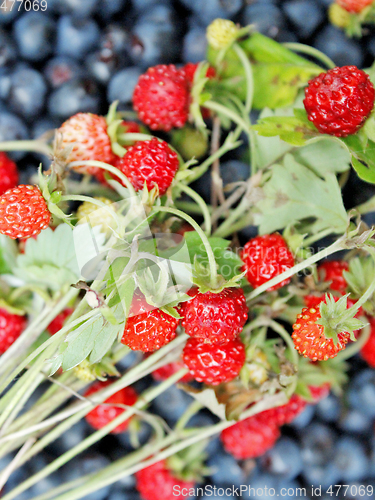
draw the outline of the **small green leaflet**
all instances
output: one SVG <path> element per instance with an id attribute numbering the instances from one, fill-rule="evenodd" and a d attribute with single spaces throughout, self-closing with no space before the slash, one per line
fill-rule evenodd
<path id="1" fill-rule="evenodd" d="M 335 175 L 328 173 L 324 179 L 317 176 L 308 168 L 296 162 L 291 154 L 285 156 L 283 164 L 272 166 L 272 176 L 263 187 L 264 198 L 258 202 L 256 209 L 260 213 L 254 213 L 255 224 L 259 226 L 259 232 L 263 234 L 270 233 L 301 220 L 309 218 L 316 219 L 315 230 L 319 231 L 329 227 L 333 233 L 340 233 L 346 230 L 347 218 L 341 195 L 341 191 Z"/>
<path id="2" fill-rule="evenodd" d="M 100 315 L 87 321 L 68 335 L 65 341 L 60 347 L 60 354 L 53 360 L 52 367 L 55 372 L 61 365 L 64 371 L 71 369 L 79 364 L 90 355 L 90 363 L 98 362 L 102 359 L 111 347 L 117 336 L 123 328 L 123 325 L 113 325 L 107 321 Z"/>
<path id="3" fill-rule="evenodd" d="M 79 279 L 80 275 L 76 257 L 73 239 L 73 231 L 68 225 L 62 224 L 53 231 L 49 228 L 46 229 L 39 234 L 37 240 L 31 239 L 27 242 L 25 253 L 18 256 L 14 273 L 18 277 L 22 278 L 25 282 L 34 284 L 43 288 L 50 289 L 56 291 L 61 289 L 65 285 L 69 285 L 75 282 Z"/>
<path id="4" fill-rule="evenodd" d="M 4 235 L 0 235 L 0 274 L 6 274 L 11 273 L 16 266 L 16 257 L 18 253 L 18 249 L 17 244 L 15 241 Z"/>
<path id="5" fill-rule="evenodd" d="M 263 118 L 259 120 L 258 124 L 253 126 L 260 136 L 271 137 L 279 136 L 284 141 L 294 146 L 304 146 L 306 142 L 321 135 L 314 126 L 307 118 L 306 112 L 301 109 L 294 109 L 294 116 L 271 116 L 267 118 Z"/>
<path id="6" fill-rule="evenodd" d="M 346 146 L 351 154 L 351 159 L 352 165 L 359 177 L 366 182 L 375 184 L 375 141 L 369 140 L 371 139 L 365 140 L 361 137 L 361 130 L 358 134 L 349 136 L 340 139 Z"/>

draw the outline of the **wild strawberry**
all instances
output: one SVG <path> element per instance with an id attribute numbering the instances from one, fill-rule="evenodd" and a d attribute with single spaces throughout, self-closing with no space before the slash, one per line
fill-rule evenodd
<path id="1" fill-rule="evenodd" d="M 185 75 L 189 85 L 192 86 L 194 79 L 195 73 L 197 69 L 198 65 L 198 63 L 193 63 L 189 62 L 182 68 L 185 73 Z M 207 70 L 206 75 L 207 78 L 213 78 L 216 76 L 216 72 L 214 68 L 210 66 Z"/>
<path id="2" fill-rule="evenodd" d="M 167 461 L 163 460 L 152 465 L 144 469 L 139 471 L 135 474 L 136 480 L 136 487 L 139 492 L 142 499 L 145 500 L 169 500 L 180 499 L 189 497 L 189 495 L 184 495 L 178 492 L 184 490 L 188 491 L 194 487 L 194 482 L 179 479 L 167 465 Z"/>
<path id="3" fill-rule="evenodd" d="M 197 339 L 189 339 L 186 344 L 183 351 L 183 359 L 191 374 L 197 382 L 203 382 L 209 385 L 217 385 L 232 380 L 238 376 L 245 361 L 245 346 L 239 339 L 231 340 L 221 344 L 210 344 L 202 342 Z"/>
<path id="4" fill-rule="evenodd" d="M 324 399 L 327 397 L 330 391 L 330 385 L 329 383 L 325 383 L 319 386 L 308 386 L 309 389 L 311 393 L 311 395 L 313 399 L 313 403 L 315 404 Z"/>
<path id="5" fill-rule="evenodd" d="M 186 122 L 188 118 L 190 97 L 186 78 L 184 72 L 179 70 L 173 65 L 159 65 L 149 68 L 139 79 L 134 91 L 133 98 L 134 109 L 138 112 L 139 119 L 153 130 L 162 130 L 167 132 L 174 128 L 181 128 Z"/>
<path id="6" fill-rule="evenodd" d="M 245 245 L 241 257 L 244 263 L 243 271 L 246 271 L 246 277 L 249 282 L 254 288 L 258 287 L 269 280 L 275 277 L 294 266 L 294 258 L 285 241 L 281 235 L 275 233 L 270 235 L 258 236 L 250 240 Z M 291 279 L 287 279 L 267 290 L 269 291 L 275 290 L 289 283 Z"/>
<path id="7" fill-rule="evenodd" d="M 327 73 L 322 73 L 310 81 L 305 93 L 304 105 L 309 119 L 315 125 L 319 132 L 340 137 L 345 137 L 358 131 L 372 111 L 374 104 L 375 92 L 374 87 L 368 75 L 363 71 L 354 66 L 345 66 L 331 69 Z"/>
<path id="8" fill-rule="evenodd" d="M 152 374 L 153 378 L 157 381 L 163 381 L 167 379 L 171 376 L 179 371 L 181 369 L 186 367 L 182 360 L 183 359 L 175 361 L 176 362 L 169 363 L 153 371 Z M 184 382 L 186 383 L 191 381 L 194 379 L 189 372 L 184 377 L 180 379 L 180 382 Z"/>
<path id="9" fill-rule="evenodd" d="M 117 405 L 122 405 L 131 406 L 135 404 L 137 400 L 137 393 L 130 387 L 125 387 L 114 394 L 104 401 L 104 404 L 101 404 L 96 407 L 86 415 L 86 421 L 95 429 L 99 430 L 109 423 L 121 414 L 127 409 Z M 91 385 L 89 389 L 85 392 L 84 396 L 88 398 L 93 394 L 113 383 L 110 379 L 106 381 L 98 381 Z M 111 433 L 116 434 L 123 432 L 127 429 L 130 419 L 129 419 L 116 427 Z"/>
<path id="10" fill-rule="evenodd" d="M 272 408 L 264 411 L 258 414 L 258 418 L 263 421 L 270 423 L 279 427 L 289 424 L 303 411 L 306 406 L 306 401 L 297 394 L 293 394 L 287 403 L 284 405 Z"/>
<path id="11" fill-rule="evenodd" d="M 101 207 L 94 203 L 88 201 L 84 201 L 78 208 L 76 215 L 79 224 L 82 223 L 90 223 L 91 227 L 101 226 L 101 231 L 111 233 L 111 228 L 114 229 L 116 228 L 116 222 L 111 212 L 104 207 Z M 108 198 L 100 196 L 101 197 L 94 197 L 94 199 L 99 201 L 103 203 L 108 207 L 114 208 L 114 202 Z"/>
<path id="12" fill-rule="evenodd" d="M 190 300 L 183 303 L 181 307 L 181 315 L 183 316 L 182 325 L 185 329 L 186 333 L 202 342 L 218 343 L 235 339 L 242 330 L 248 316 L 248 311 L 244 294 L 241 288 L 226 288 L 218 293 L 207 292 L 203 294 L 193 290 L 189 291 L 188 294 L 194 297 Z"/>
<path id="13" fill-rule="evenodd" d="M 52 335 L 56 334 L 58 331 L 62 329 L 67 318 L 70 317 L 74 310 L 73 308 L 66 308 L 66 309 L 56 316 L 55 319 L 51 321 L 47 328 L 47 331 Z"/>
<path id="14" fill-rule="evenodd" d="M 8 190 L 13 188 L 17 186 L 18 182 L 18 171 L 17 166 L 4 152 L 0 152 L 0 196 Z"/>
<path id="15" fill-rule="evenodd" d="M 338 334 L 338 341 L 336 346 L 332 338 L 326 338 L 324 331 L 324 327 L 316 322 L 321 318 L 319 308 L 303 308 L 302 313 L 297 316 L 296 322 L 293 326 L 293 332 L 292 336 L 295 347 L 300 354 L 311 359 L 313 361 L 322 360 L 326 360 L 330 358 L 334 358 L 339 352 L 345 348 L 350 336 L 348 332 L 342 332 Z"/>
<path id="16" fill-rule="evenodd" d="M 369 318 L 370 326 L 371 330 L 370 331 L 370 335 L 366 343 L 362 348 L 360 352 L 361 353 L 361 357 L 367 362 L 369 366 L 375 368 L 375 318 L 371 317 L 373 318 Z"/>
<path id="17" fill-rule="evenodd" d="M 237 38 L 239 29 L 233 21 L 226 19 L 221 19 L 217 18 L 208 26 L 206 34 L 208 42 L 213 48 L 218 50 L 228 48 Z"/>
<path id="18" fill-rule="evenodd" d="M 20 185 L 5 192 L 0 198 L 0 233 L 8 236 L 13 239 L 20 238 L 25 239 L 38 234 L 44 229 L 48 227 L 51 216 L 41 192 L 37 186 L 24 185 Z"/>
<path id="19" fill-rule="evenodd" d="M 58 133 L 62 135 L 62 148 L 70 147 L 72 150 L 67 159 L 68 162 L 84 160 L 95 160 L 110 164 L 113 164 L 116 157 L 112 151 L 111 142 L 107 132 L 107 123 L 105 118 L 91 113 L 79 113 L 66 120 L 58 130 Z M 97 176 L 99 180 L 103 180 L 103 170 L 97 167 L 91 167 L 83 165 L 73 169 L 82 173 L 88 173 L 92 175 Z"/>
<path id="20" fill-rule="evenodd" d="M 24 316 L 21 316 L 9 313 L 7 310 L 0 308 L 0 354 L 2 354 L 14 343 L 24 330 L 27 322 Z"/>
<path id="21" fill-rule="evenodd" d="M 118 157 L 113 165 L 126 175 L 136 191 L 143 189 L 145 182 L 149 191 L 158 185 L 160 195 L 164 194 L 170 186 L 179 167 L 179 162 L 177 154 L 170 148 L 166 142 L 154 138 L 147 141 L 140 141 L 129 147 L 123 158 Z"/>
<path id="22" fill-rule="evenodd" d="M 140 127 L 138 123 L 134 121 L 123 121 L 121 125 L 124 127 L 125 131 L 125 133 L 140 133 L 141 131 Z"/>
<path id="23" fill-rule="evenodd" d="M 262 455 L 268 450 L 273 447 L 280 435 L 279 427 L 273 423 L 259 417 L 259 415 L 255 415 L 239 422 L 221 432 L 220 438 L 226 451 L 239 460 L 249 459 L 258 457 Z"/>
<path id="24" fill-rule="evenodd" d="M 341 7 L 347 11 L 351 13 L 358 13 L 360 12 L 373 3 L 374 0 L 336 0 L 336 3 Z"/>
<path id="25" fill-rule="evenodd" d="M 349 270 L 349 264 L 345 261 L 326 261 L 318 265 L 318 273 L 322 280 L 331 282 L 330 285 L 330 289 L 344 293 L 347 287 L 347 283 L 342 273 Z"/>
<path id="26" fill-rule="evenodd" d="M 152 308 L 140 294 L 134 295 L 129 317 L 126 322 L 123 336 L 121 342 L 129 347 L 133 350 L 139 350 L 145 352 L 155 351 L 175 338 L 179 320 L 167 314 L 159 309 Z"/>

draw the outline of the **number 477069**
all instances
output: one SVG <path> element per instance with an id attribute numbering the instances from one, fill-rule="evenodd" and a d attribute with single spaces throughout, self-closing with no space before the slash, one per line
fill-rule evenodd
<path id="1" fill-rule="evenodd" d="M 6 12 L 11 12 L 15 8 L 19 11 L 21 11 L 23 7 L 25 11 L 37 11 L 41 10 L 43 12 L 47 10 L 47 0 L 0 0 L 1 2 L 0 9 Z"/>

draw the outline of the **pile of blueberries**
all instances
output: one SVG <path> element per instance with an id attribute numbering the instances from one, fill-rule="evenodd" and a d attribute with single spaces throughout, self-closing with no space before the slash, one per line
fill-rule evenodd
<path id="1" fill-rule="evenodd" d="M 162 63 L 200 62 L 206 55 L 205 29 L 214 18 L 229 18 L 243 25 L 254 24 L 259 31 L 281 42 L 303 42 L 322 50 L 339 65 L 354 64 L 362 68 L 372 64 L 375 53 L 375 34 L 369 30 L 361 41 L 348 39 L 342 32 L 328 23 L 327 8 L 331 0 L 51 0 L 39 1 L 39 11 L 25 11 L 26 3 L 16 2 L 9 13 L 12 1 L 0 0 L 0 141 L 38 137 L 78 111 L 105 114 L 111 101 L 119 100 L 122 109 L 131 109 L 132 92 L 139 75 L 150 66 Z M 318 490 L 312 494 L 311 485 L 321 486 L 321 498 L 328 499 L 334 497 L 344 499 L 375 498 L 369 492 L 375 485 L 375 446 L 374 431 L 375 409 L 375 371 L 370 369 L 359 359 L 353 359 L 349 384 L 342 398 L 331 394 L 316 406 L 308 406 L 291 427 L 283 427 L 283 435 L 275 447 L 260 459 L 239 463 L 224 451 L 217 437 L 209 444 L 207 465 L 212 469 L 206 483 L 220 488 L 252 486 L 251 495 L 243 491 L 243 499 L 271 498 L 263 488 L 288 489 L 288 498 L 318 498 Z M 97 446 L 19 496 L 18 500 L 33 498 L 56 486 L 100 469 L 133 449 L 128 434 L 107 437 Z M 41 470 L 52 460 L 77 444 L 91 432 L 86 423 L 80 422 L 29 464 L 12 475 L 9 482 L 10 488 Z M 190 396 L 173 387 L 156 399 L 150 410 L 160 415 L 172 426 L 191 402 Z M 114 485 L 87 496 L 86 500 L 139 500 L 132 476 Z M 222 170 L 225 181 L 241 180 L 248 176 L 248 166 L 232 154 Z M 190 426 L 206 426 L 215 422 L 214 417 L 204 410 L 191 420 Z M 30 164 L 35 172 L 35 157 L 22 153 L 15 154 L 26 174 Z M 146 442 L 150 434 L 148 424 L 141 424 L 138 435 L 140 442 Z M 363 185 L 351 184 L 353 190 L 363 195 Z M 0 459 L 0 471 L 8 464 L 11 457 Z M 140 382 L 139 392 L 154 381 L 150 380 Z M 200 189 L 207 198 L 207 184 L 204 179 Z M 201 498 L 236 498 L 232 496 L 207 496 Z M 336 484 L 350 485 L 340 489 L 330 486 Z"/>

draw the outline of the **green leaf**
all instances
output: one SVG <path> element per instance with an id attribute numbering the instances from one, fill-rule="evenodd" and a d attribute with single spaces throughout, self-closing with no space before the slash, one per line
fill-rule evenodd
<path id="1" fill-rule="evenodd" d="M 328 228 L 332 229 L 332 233 L 340 233 L 346 230 L 347 218 L 341 195 L 341 191 L 335 175 L 328 173 L 323 179 L 314 174 L 311 170 L 295 161 L 292 155 L 288 154 L 285 157 L 283 165 L 273 165 L 271 178 L 263 185 L 263 194 L 264 198 L 259 201 L 256 208 L 260 213 L 254 213 L 255 224 L 259 225 L 259 232 L 263 234 L 270 233 L 288 226 L 304 219 L 315 219 L 315 230 L 319 231 Z"/>
<path id="2" fill-rule="evenodd" d="M 308 140 L 312 139 L 321 135 L 316 129 L 308 120 L 304 112 L 301 113 L 302 110 L 294 109 L 295 116 L 272 116 L 260 119 L 257 125 L 252 126 L 260 136 L 273 137 L 278 136 L 284 141 L 294 146 L 304 146 Z"/>
<path id="3" fill-rule="evenodd" d="M 123 331 L 124 326 L 118 325 L 114 325 L 107 323 L 105 329 L 103 329 L 102 333 L 97 336 L 94 342 L 94 345 L 90 355 L 89 361 L 91 365 L 98 362 L 105 356 L 105 354 L 109 351 L 116 339 L 120 331 Z"/>
<path id="4" fill-rule="evenodd" d="M 34 284 L 43 288 L 50 289 L 54 291 L 60 290 L 65 285 L 69 285 L 76 282 L 80 278 L 80 273 L 77 262 L 73 238 L 73 231 L 68 225 L 62 224 L 53 231 L 48 228 L 39 234 L 37 240 L 31 239 L 27 242 L 25 253 L 18 256 L 15 269 L 14 274 L 22 279 L 27 283 Z"/>
<path id="5" fill-rule="evenodd" d="M 361 131 L 355 135 L 348 136 L 340 139 L 347 147 L 351 154 L 351 159 L 352 165 L 360 178 L 366 182 L 375 184 L 375 143 L 371 139 L 362 138 L 363 132 Z"/>
<path id="6" fill-rule="evenodd" d="M 16 242 L 10 238 L 4 235 L 0 235 L 0 274 L 7 274 L 12 273 L 12 271 L 16 266 L 16 258 L 18 254 L 18 247 Z"/>

